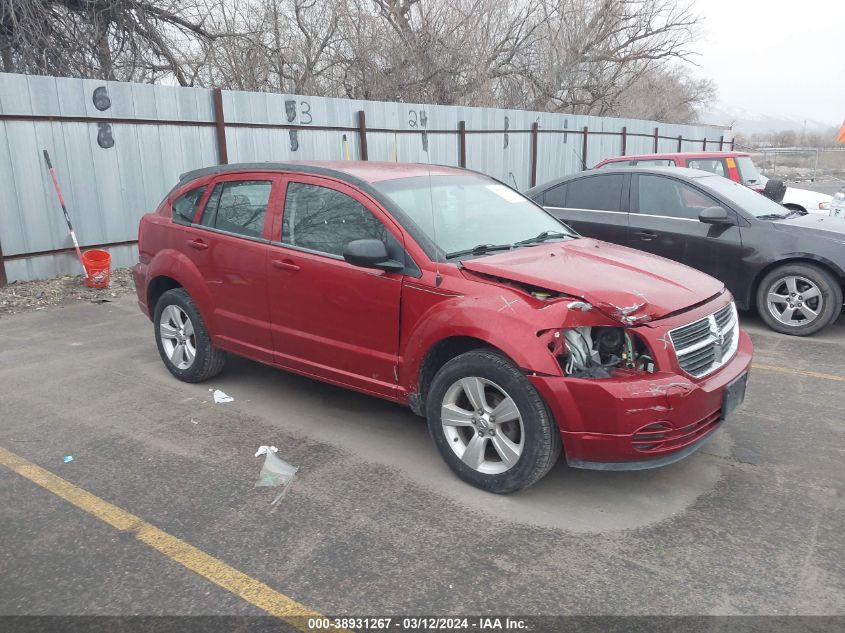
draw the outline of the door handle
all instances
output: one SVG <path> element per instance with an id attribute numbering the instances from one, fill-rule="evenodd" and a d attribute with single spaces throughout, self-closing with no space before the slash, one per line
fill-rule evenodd
<path id="1" fill-rule="evenodd" d="M 191 247 L 197 250 L 206 250 L 209 246 L 203 240 L 199 239 L 195 239 L 193 240 L 187 240 L 187 244 Z"/>
<path id="2" fill-rule="evenodd" d="M 650 241 L 656 238 L 657 234 L 653 232 L 647 231 L 637 231 L 635 235 L 638 235 L 642 241 Z"/>
<path id="3" fill-rule="evenodd" d="M 270 261 L 274 267 L 279 269 L 293 271 L 300 271 L 300 266 L 296 264 L 289 260 L 274 260 L 276 259 Z"/>

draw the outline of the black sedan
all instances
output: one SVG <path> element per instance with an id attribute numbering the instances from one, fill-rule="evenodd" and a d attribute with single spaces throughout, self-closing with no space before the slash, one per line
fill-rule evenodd
<path id="1" fill-rule="evenodd" d="M 530 189 L 525 194 L 583 235 L 631 247 L 673 259 L 703 271 L 723 281 L 734 296 L 740 309 L 757 308 L 762 318 L 775 331 L 801 336 L 813 334 L 834 322 L 841 312 L 845 282 L 845 219 L 798 214 L 733 181 L 708 172 L 682 168 L 645 168 L 631 167 L 580 172 Z"/>

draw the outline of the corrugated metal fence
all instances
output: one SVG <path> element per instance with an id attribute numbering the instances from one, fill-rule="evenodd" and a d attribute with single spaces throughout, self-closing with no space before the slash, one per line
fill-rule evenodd
<path id="1" fill-rule="evenodd" d="M 42 157 L 42 148 L 50 152 L 82 245 L 109 248 L 115 267 L 132 265 L 136 257 L 135 244 L 140 216 L 153 209 L 184 171 L 224 162 L 283 161 L 301 159 L 361 159 L 462 165 L 491 175 L 519 189 L 588 167 L 609 156 L 650 152 L 730 149 L 732 141 L 722 127 L 660 124 L 647 121 L 497 109 L 412 104 L 203 89 L 0 73 L 0 281 L 27 280 L 80 272 Z"/>

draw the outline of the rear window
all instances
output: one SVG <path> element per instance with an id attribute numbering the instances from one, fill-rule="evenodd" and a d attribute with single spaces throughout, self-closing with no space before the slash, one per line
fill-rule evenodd
<path id="1" fill-rule="evenodd" d="M 181 224 L 189 224 L 193 223 L 199 204 L 206 189 L 205 185 L 185 193 L 175 200 L 172 205 L 172 221 Z"/>
<path id="2" fill-rule="evenodd" d="M 262 235 L 266 211 L 271 189 L 271 181 L 229 181 L 218 183 L 214 188 L 204 209 L 200 224 L 230 233 L 256 238 Z"/>
<path id="3" fill-rule="evenodd" d="M 675 166 L 675 161 L 672 159 L 645 159 L 643 160 L 631 161 L 631 164 L 641 167 L 671 167 Z"/>
<path id="4" fill-rule="evenodd" d="M 631 166 L 634 162 L 630 160 L 620 160 L 618 161 L 610 161 L 599 166 L 599 168 L 614 167 L 627 166 Z"/>
<path id="5" fill-rule="evenodd" d="M 711 159 L 703 158 L 694 158 L 687 161 L 687 165 L 689 168 L 702 170 L 725 177 L 727 172 L 726 172 L 723 160 L 718 158 Z"/>
<path id="6" fill-rule="evenodd" d="M 747 156 L 741 156 L 736 158 L 736 161 L 740 176 L 740 182 L 745 185 L 762 184 L 761 176 L 751 158 Z"/>
<path id="7" fill-rule="evenodd" d="M 554 206 L 564 206 L 568 208 L 595 210 L 621 211 L 621 202 L 623 181 L 624 177 L 620 174 L 605 175 L 582 178 L 567 183 L 567 187 L 565 205 L 550 205 Z"/>

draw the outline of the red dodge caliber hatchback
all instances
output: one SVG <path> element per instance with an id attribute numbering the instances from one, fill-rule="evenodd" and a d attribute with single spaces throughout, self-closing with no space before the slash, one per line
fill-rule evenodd
<path id="1" fill-rule="evenodd" d="M 505 493 L 531 485 L 550 470 L 562 451 L 571 466 L 615 470 L 648 468 L 671 463 L 693 452 L 743 400 L 752 350 L 750 339 L 740 328 L 732 298 L 719 281 L 680 264 L 631 249 L 581 237 L 519 193 L 486 176 L 455 168 L 376 162 L 317 162 L 220 166 L 186 173 L 157 209 L 141 219 L 139 234 L 140 261 L 134 269 L 140 308 L 153 320 L 156 344 L 167 368 L 179 379 L 196 383 L 220 373 L 228 352 L 406 405 L 425 417 L 437 448 L 458 477 L 489 491 Z"/>

